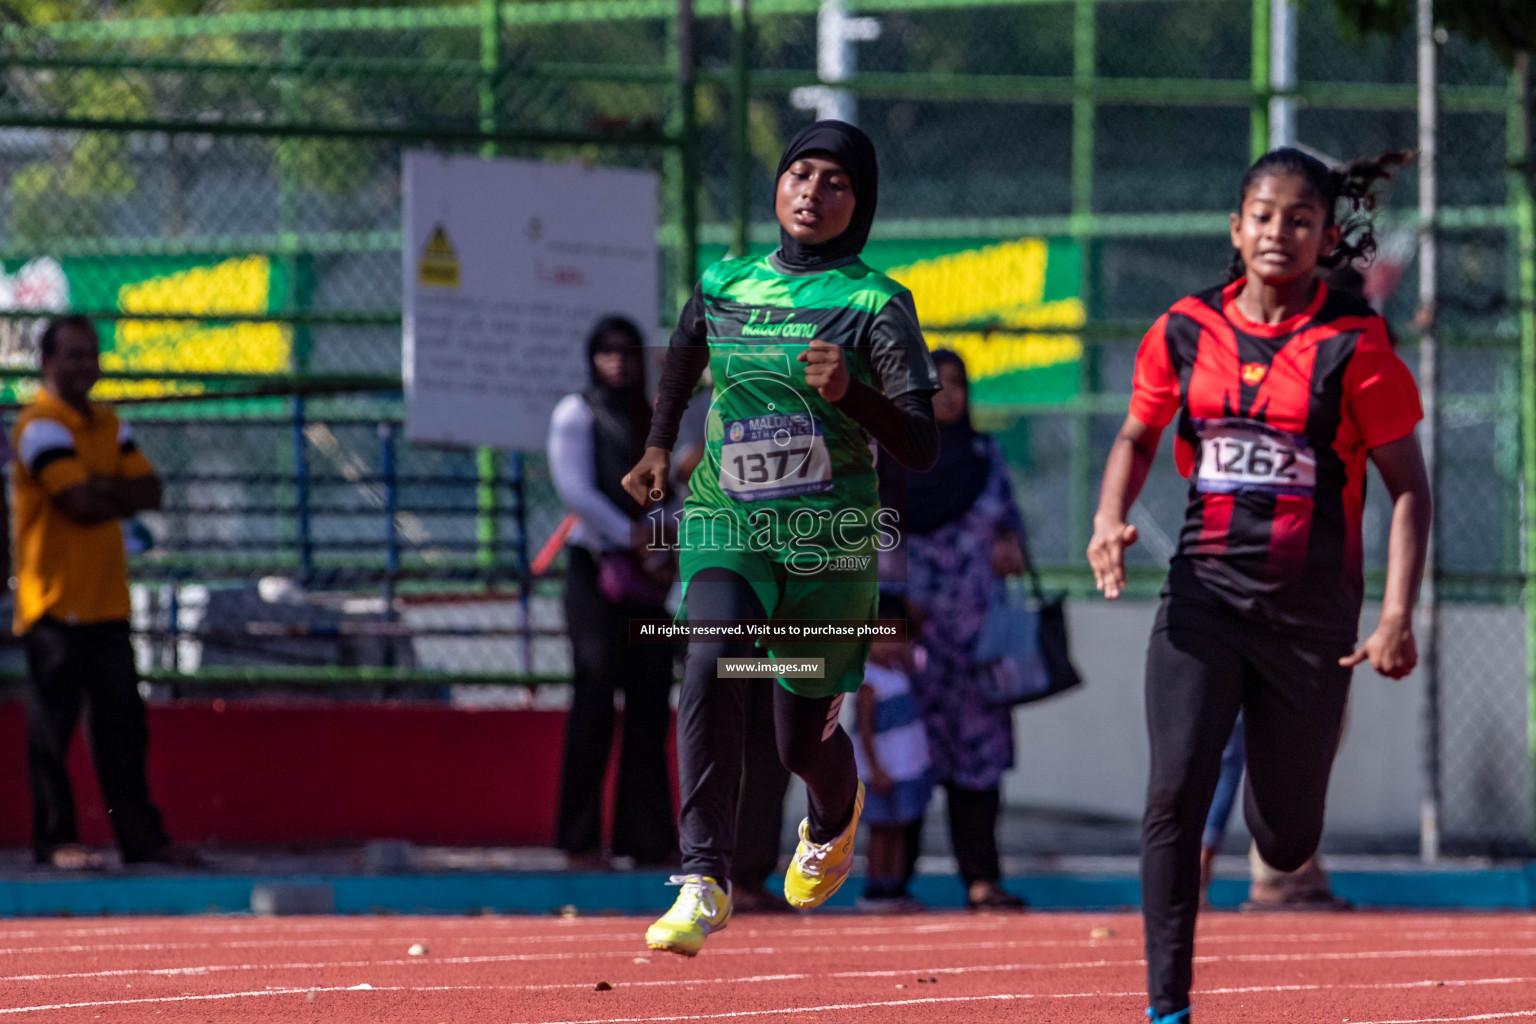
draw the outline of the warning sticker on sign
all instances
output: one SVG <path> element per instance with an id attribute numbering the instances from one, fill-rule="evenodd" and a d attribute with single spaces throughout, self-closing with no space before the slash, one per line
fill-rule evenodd
<path id="1" fill-rule="evenodd" d="M 443 225 L 439 223 L 434 228 L 422 252 L 418 270 L 419 281 L 422 286 L 452 289 L 459 289 L 461 277 L 457 253 Z"/>

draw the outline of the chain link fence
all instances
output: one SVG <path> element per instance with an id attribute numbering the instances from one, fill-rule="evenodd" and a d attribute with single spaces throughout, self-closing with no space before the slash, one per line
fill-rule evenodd
<path id="1" fill-rule="evenodd" d="M 1217 281 L 1227 261 L 1226 218 L 1239 176 L 1268 137 L 1269 3 L 1238 0 L 856 0 L 848 12 L 878 21 L 878 37 L 844 46 L 828 71 L 827 18 L 818 0 L 695 0 L 696 120 L 682 117 L 677 6 L 672 0 L 530 2 L 230 13 L 130 20 L 91 0 L 50 6 L 66 21 L 0 27 L 6 67 L 0 74 L 0 354 L 11 402 L 30 393 L 31 329 L 40 313 L 78 309 L 103 323 L 107 395 L 132 401 L 142 445 L 168 479 L 166 510 L 144 520 L 154 545 L 135 559 L 141 625 L 166 678 L 364 682 L 559 679 L 566 668 L 556 583 L 529 580 L 528 559 L 561 518 L 542 455 L 415 448 L 400 439 L 401 150 L 431 148 L 658 169 L 666 180 L 662 310 L 671 312 L 698 264 L 737 244 L 772 246 L 772 173 L 782 144 L 818 105 L 855 114 L 882 154 L 881 216 L 869 259 L 914 284 L 932 341 L 998 363 L 977 387 L 984 424 L 1001 436 L 1033 534 L 1034 555 L 1058 585 L 1090 590 L 1082 558 L 1102 463 L 1125 409 L 1139 334 L 1175 298 Z M 1443 827 L 1449 844 L 1521 848 L 1532 831 L 1528 466 L 1521 432 L 1533 414 L 1520 360 L 1533 344 L 1519 256 L 1531 230 L 1512 73 L 1490 53 L 1453 36 L 1442 45 L 1438 523 Z M 1298 141 L 1338 159 L 1416 145 L 1413 39 L 1351 38 L 1322 6 L 1299 13 L 1294 100 Z M 1414 167 L 1405 169 L 1382 221 L 1388 262 L 1403 273 L 1384 307 L 1415 367 Z M 1183 516 L 1183 482 L 1157 472 L 1134 513 L 1145 542 L 1132 552 L 1133 583 L 1152 596 Z M 1369 573 L 1380 586 L 1390 511 L 1374 483 L 1365 526 Z M 1044 285 L 1012 299 L 1003 258 L 1034 267 Z M 690 237 L 683 196 L 697 201 L 698 236 Z"/>

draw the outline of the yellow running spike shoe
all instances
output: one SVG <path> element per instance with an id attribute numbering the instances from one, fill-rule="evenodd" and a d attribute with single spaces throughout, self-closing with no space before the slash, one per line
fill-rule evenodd
<path id="1" fill-rule="evenodd" d="M 650 949 L 675 953 L 691 957 L 697 955 L 708 935 L 725 928 L 732 914 L 732 904 L 728 887 L 723 889 L 713 878 L 697 875 L 671 876 L 668 884 L 682 886 L 681 891 L 671 909 L 648 928 L 645 941 Z"/>
<path id="2" fill-rule="evenodd" d="M 788 903 L 797 909 L 809 909 L 821 905 L 841 887 L 851 871 L 855 835 L 865 799 L 865 787 L 861 780 L 858 785 L 851 819 L 845 830 L 827 845 L 810 842 L 808 819 L 803 819 L 799 831 L 800 838 L 793 860 L 785 876 L 785 896 Z"/>

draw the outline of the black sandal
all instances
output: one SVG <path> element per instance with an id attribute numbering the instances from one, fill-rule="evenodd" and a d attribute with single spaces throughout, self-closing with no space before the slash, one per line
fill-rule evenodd
<path id="1" fill-rule="evenodd" d="M 967 909 L 974 911 L 1021 911 L 1027 909 L 1029 905 L 1027 900 L 1008 891 L 995 882 L 978 882 L 972 884 L 967 895 Z"/>

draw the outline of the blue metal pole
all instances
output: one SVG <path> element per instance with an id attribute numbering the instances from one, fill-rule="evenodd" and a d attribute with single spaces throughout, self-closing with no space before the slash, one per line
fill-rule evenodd
<path id="1" fill-rule="evenodd" d="M 509 453 L 510 481 L 514 498 L 514 555 L 518 576 L 518 598 L 521 626 L 521 651 L 523 671 L 532 673 L 531 653 L 532 634 L 531 627 L 531 595 L 532 579 L 530 565 L 526 508 L 525 472 L 523 454 L 517 450 Z"/>
<path id="2" fill-rule="evenodd" d="M 391 422 L 381 422 L 378 426 L 381 448 L 381 474 L 384 490 L 385 536 L 386 565 L 383 580 L 383 604 L 382 621 L 389 624 L 394 621 L 394 603 L 396 575 L 400 567 L 397 519 L 399 504 L 395 457 L 396 425 Z M 392 667 L 395 663 L 395 638 L 391 635 L 386 638 L 384 649 L 384 663 Z"/>
<path id="3" fill-rule="evenodd" d="M 296 540 L 303 579 L 306 584 L 311 580 L 314 568 L 314 558 L 309 511 L 310 488 L 305 429 L 305 400 L 303 396 L 295 396 L 292 400 L 292 426 L 293 468 L 296 493 Z"/>
<path id="4" fill-rule="evenodd" d="M 173 578 L 170 583 L 167 605 L 167 633 L 169 638 L 170 648 L 169 668 L 173 671 L 179 671 L 179 582 Z"/>

